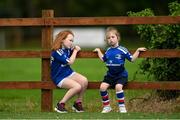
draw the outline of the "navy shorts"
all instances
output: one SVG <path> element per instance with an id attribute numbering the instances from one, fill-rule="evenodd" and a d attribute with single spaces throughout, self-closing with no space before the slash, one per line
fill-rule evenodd
<path id="1" fill-rule="evenodd" d="M 111 88 L 115 88 L 115 85 L 118 84 L 122 84 L 123 86 L 127 84 L 128 80 L 128 77 L 121 76 L 119 77 L 111 77 L 106 75 L 105 77 L 104 75 L 104 79 L 105 80 L 101 81 L 109 84 Z"/>

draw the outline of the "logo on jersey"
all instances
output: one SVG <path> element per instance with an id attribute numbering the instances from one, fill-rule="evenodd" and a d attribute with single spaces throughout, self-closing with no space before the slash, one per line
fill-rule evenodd
<path id="1" fill-rule="evenodd" d="M 112 60 L 109 60 L 109 63 L 112 64 Z"/>
<path id="2" fill-rule="evenodd" d="M 121 54 L 116 54 L 115 58 L 117 59 L 121 59 Z"/>

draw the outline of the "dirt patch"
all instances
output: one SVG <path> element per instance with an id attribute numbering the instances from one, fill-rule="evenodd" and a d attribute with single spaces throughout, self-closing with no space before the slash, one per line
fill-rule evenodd
<path id="1" fill-rule="evenodd" d="M 158 113 L 156 112 L 161 113 L 171 113 L 176 112 L 176 113 L 180 112 L 180 97 L 176 98 L 177 99 L 167 100 L 163 100 L 159 97 L 157 95 L 147 94 L 149 95 L 145 95 L 141 97 L 133 98 L 128 101 L 126 101 L 126 105 L 129 112 L 147 112 Z"/>

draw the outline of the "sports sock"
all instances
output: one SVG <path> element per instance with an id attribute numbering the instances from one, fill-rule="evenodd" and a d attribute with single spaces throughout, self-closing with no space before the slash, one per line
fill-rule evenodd
<path id="1" fill-rule="evenodd" d="M 118 92 L 116 92 L 117 100 L 119 107 L 121 107 L 125 106 L 124 101 L 124 91 L 122 90 Z"/>
<path id="2" fill-rule="evenodd" d="M 102 99 L 103 106 L 110 106 L 109 98 L 108 93 L 107 91 L 100 91 L 100 92 Z"/>
<path id="3" fill-rule="evenodd" d="M 78 99 L 74 102 L 78 103 L 82 103 L 82 100 L 80 99 Z"/>

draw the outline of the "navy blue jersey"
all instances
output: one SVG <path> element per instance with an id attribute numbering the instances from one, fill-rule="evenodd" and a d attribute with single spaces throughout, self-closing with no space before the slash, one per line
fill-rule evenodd
<path id="1" fill-rule="evenodd" d="M 113 77 L 117 77 L 122 76 L 127 77 L 128 75 L 128 74 L 124 67 L 125 61 L 125 59 L 128 59 L 130 62 L 132 58 L 132 56 L 126 48 L 121 46 L 119 46 L 115 48 L 111 48 L 113 47 L 108 48 L 103 57 L 103 61 L 105 62 L 108 69 L 107 74 L 108 76 Z"/>
<path id="2" fill-rule="evenodd" d="M 52 51 L 51 56 L 51 78 L 56 85 L 62 80 L 73 73 L 73 71 L 70 66 L 69 64 L 68 66 L 69 59 L 72 53 L 72 51 L 73 50 L 69 49 L 61 48 L 63 49 L 59 49 L 55 51 Z"/>

